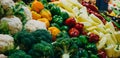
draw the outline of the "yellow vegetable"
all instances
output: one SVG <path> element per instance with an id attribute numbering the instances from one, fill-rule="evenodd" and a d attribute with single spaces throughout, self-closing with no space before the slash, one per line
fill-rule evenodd
<path id="1" fill-rule="evenodd" d="M 36 0 L 34 0 L 32 4 L 32 10 L 33 10 L 39 13 L 44 7 L 44 5 L 40 2 Z"/>
<path id="2" fill-rule="evenodd" d="M 41 15 L 34 11 L 30 12 L 32 13 L 32 18 L 35 19 L 36 19 L 36 20 L 41 18 Z"/>
<path id="3" fill-rule="evenodd" d="M 60 32 L 60 30 L 56 27 L 49 27 L 48 30 L 48 32 L 49 30 L 52 35 L 53 41 L 57 40 L 56 39 L 56 37 Z"/>
<path id="4" fill-rule="evenodd" d="M 47 18 L 50 22 L 52 20 L 52 16 L 49 10 L 46 9 L 42 9 L 44 10 L 41 10 L 40 14 L 42 18 Z"/>
<path id="5" fill-rule="evenodd" d="M 48 19 L 44 18 L 41 18 L 37 20 L 40 21 L 45 22 L 45 23 L 47 27 L 47 29 L 50 25 L 50 21 L 49 23 Z"/>

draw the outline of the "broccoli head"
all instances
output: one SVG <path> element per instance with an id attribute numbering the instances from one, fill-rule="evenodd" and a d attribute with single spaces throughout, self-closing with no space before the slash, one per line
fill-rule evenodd
<path id="1" fill-rule="evenodd" d="M 21 49 L 25 51 L 27 51 L 32 48 L 32 47 L 36 42 L 36 40 L 32 34 L 26 31 L 20 31 L 22 32 L 18 32 L 15 36 L 15 40 L 16 46 L 17 44 L 20 48 Z"/>
<path id="2" fill-rule="evenodd" d="M 32 57 L 33 58 L 54 58 L 53 46 L 50 44 L 44 41 L 41 41 L 41 43 L 38 43 L 34 45 L 32 49 L 28 52 Z"/>
<path id="3" fill-rule="evenodd" d="M 35 30 L 37 31 L 32 32 L 32 35 L 36 38 L 37 42 L 41 42 L 41 40 L 45 41 L 49 43 L 53 42 L 52 41 L 52 35 L 50 34 L 51 33 L 44 29 L 38 29 L 40 30 Z"/>
<path id="4" fill-rule="evenodd" d="M 55 58 L 77 58 L 77 57 L 78 46 L 74 43 L 72 39 L 68 38 L 63 38 L 59 39 L 53 43 L 54 50 L 55 52 L 54 51 L 55 57 Z M 75 57 L 75 56 L 76 56 L 76 57 Z"/>
<path id="5" fill-rule="evenodd" d="M 20 50 L 15 50 L 13 53 L 8 56 L 8 58 L 33 58 L 31 56 L 26 54 L 24 51 Z"/>

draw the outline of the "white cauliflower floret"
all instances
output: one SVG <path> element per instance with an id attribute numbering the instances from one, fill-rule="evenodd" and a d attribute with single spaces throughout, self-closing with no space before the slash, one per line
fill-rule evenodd
<path id="1" fill-rule="evenodd" d="M 24 9 L 24 12 L 27 17 L 26 20 L 31 20 L 32 18 L 32 16 L 31 12 L 28 7 L 24 6 L 21 7 Z"/>
<path id="2" fill-rule="evenodd" d="M 1 19 L 1 23 L 2 22 L 6 21 L 8 25 L 8 28 L 10 32 L 10 34 L 14 34 L 22 30 L 22 22 L 21 21 L 18 17 L 12 16 L 8 17 L 5 17 Z"/>
<path id="3" fill-rule="evenodd" d="M 6 58 L 8 57 L 3 54 L 0 54 L 0 58 Z"/>
<path id="4" fill-rule="evenodd" d="M 4 9 L 14 6 L 15 4 L 13 0 L 0 0 L 0 4 L 2 5 Z"/>
<path id="5" fill-rule="evenodd" d="M 37 31 L 35 30 L 42 29 L 46 29 L 46 26 L 44 22 L 42 22 L 35 20 L 31 20 L 27 21 L 27 23 L 25 25 L 25 29 L 30 32 Z"/>
<path id="6" fill-rule="evenodd" d="M 13 37 L 12 37 L 9 35 L 0 34 L 0 53 L 4 53 L 5 51 L 10 50 L 14 48 L 14 41 Z"/>

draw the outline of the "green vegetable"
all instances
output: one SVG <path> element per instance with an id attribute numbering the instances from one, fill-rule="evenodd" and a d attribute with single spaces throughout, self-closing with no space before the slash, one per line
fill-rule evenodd
<path id="1" fill-rule="evenodd" d="M 63 18 L 61 16 L 55 15 L 54 17 L 53 15 L 52 22 L 55 23 L 56 23 L 61 26 L 63 23 Z"/>
<path id="2" fill-rule="evenodd" d="M 40 30 L 35 30 L 37 31 L 32 32 L 32 35 L 36 38 L 37 42 L 41 42 L 41 40 L 45 41 L 49 43 L 53 42 L 52 41 L 52 35 L 50 34 L 51 33 L 44 29 L 38 29 Z"/>
<path id="3" fill-rule="evenodd" d="M 59 29 L 62 30 L 68 31 L 69 27 L 65 25 L 64 25 Z"/>
<path id="4" fill-rule="evenodd" d="M 85 49 L 90 50 L 92 53 L 97 54 L 97 48 L 95 43 L 88 43 L 85 47 Z"/>
<path id="5" fill-rule="evenodd" d="M 77 52 L 79 52 L 79 57 L 82 58 L 89 58 L 89 56 L 88 52 L 84 49 L 81 49 Z"/>
<path id="6" fill-rule="evenodd" d="M 71 58 L 75 56 L 77 56 L 78 46 L 74 43 L 72 39 L 68 38 L 63 38 L 56 40 L 53 44 L 54 50 L 55 58 Z"/>
<path id="7" fill-rule="evenodd" d="M 60 32 L 56 37 L 57 39 L 62 38 L 70 38 L 68 32 L 64 30 Z"/>
<path id="8" fill-rule="evenodd" d="M 33 58 L 31 56 L 26 54 L 24 51 L 20 50 L 17 50 L 15 51 L 11 54 L 7 57 L 9 58 Z"/>
<path id="9" fill-rule="evenodd" d="M 72 38 L 71 38 L 77 45 L 80 49 L 82 45 L 83 46 L 81 41 L 78 37 L 74 37 Z"/>
<path id="10" fill-rule="evenodd" d="M 4 17 L 4 10 L 1 4 L 0 5 L 0 18 Z"/>
<path id="11" fill-rule="evenodd" d="M 13 9 L 14 13 L 14 15 L 20 18 L 24 26 L 24 24 L 25 24 L 27 20 L 25 19 L 27 18 L 24 12 L 24 9 L 21 7 L 25 5 L 24 2 L 21 1 L 21 2 L 16 3 L 16 4 Z"/>
<path id="12" fill-rule="evenodd" d="M 83 35 L 80 35 L 79 38 L 82 44 L 82 45 L 86 45 L 88 42 L 88 40 L 87 36 Z"/>
<path id="13" fill-rule="evenodd" d="M 41 41 L 41 43 L 38 43 L 34 45 L 32 49 L 28 52 L 32 57 L 33 58 L 54 58 L 54 54 L 52 45 L 44 41 Z"/>
<path id="14" fill-rule="evenodd" d="M 92 55 L 91 53 L 90 58 L 99 58 L 97 55 L 93 54 Z"/>
<path id="15" fill-rule="evenodd" d="M 0 23 L 0 34 L 10 34 L 10 31 L 9 30 L 7 21 L 4 21 Z"/>
<path id="16" fill-rule="evenodd" d="M 69 18 L 69 14 L 66 12 L 61 12 L 60 16 L 62 17 L 64 21 L 68 18 Z"/>
<path id="17" fill-rule="evenodd" d="M 116 22 L 113 21 L 114 24 L 119 28 L 120 28 L 120 24 Z"/>
<path id="18" fill-rule="evenodd" d="M 31 49 L 32 47 L 36 42 L 36 40 L 32 34 L 26 31 L 20 31 L 22 32 L 18 32 L 15 36 L 15 41 L 16 45 L 18 45 L 19 46 L 21 50 L 27 51 Z"/>
<path id="19" fill-rule="evenodd" d="M 55 5 L 56 6 L 52 6 L 50 9 L 50 13 L 51 12 L 53 16 L 56 15 L 60 15 L 61 11 L 59 7 Z"/>
<path id="20" fill-rule="evenodd" d="M 51 23 L 51 27 L 58 27 L 56 28 L 60 29 L 60 26 L 56 23 Z"/>

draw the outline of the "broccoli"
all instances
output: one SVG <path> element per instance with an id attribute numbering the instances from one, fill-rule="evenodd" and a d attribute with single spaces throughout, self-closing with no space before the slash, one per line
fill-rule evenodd
<path id="1" fill-rule="evenodd" d="M 56 58 L 79 58 L 77 57 L 78 55 L 77 50 L 78 52 L 78 46 L 74 43 L 72 39 L 68 38 L 62 38 L 57 40 L 53 43 L 53 47 L 55 52 L 54 51 L 55 57 Z"/>
<path id="2" fill-rule="evenodd" d="M 28 52 L 32 57 L 33 58 L 54 58 L 53 46 L 50 44 L 44 41 L 41 41 L 41 43 L 38 43 L 34 45 L 32 49 Z"/>
<path id="3" fill-rule="evenodd" d="M 40 40 L 43 40 L 49 43 L 53 42 L 52 41 L 52 35 L 50 34 L 51 33 L 44 29 L 38 29 L 40 30 L 35 30 L 37 31 L 32 32 L 32 34 L 36 39 L 38 43 L 42 41 Z"/>
<path id="4" fill-rule="evenodd" d="M 15 50 L 13 53 L 8 56 L 8 58 L 33 58 L 31 56 L 26 54 L 24 51 L 20 50 Z"/>
<path id="5" fill-rule="evenodd" d="M 15 42 L 20 48 L 21 49 L 25 51 L 28 51 L 31 47 L 32 49 L 32 44 L 33 46 L 36 42 L 36 40 L 32 34 L 26 31 L 20 31 L 22 32 L 18 32 L 14 37 L 15 37 Z"/>

